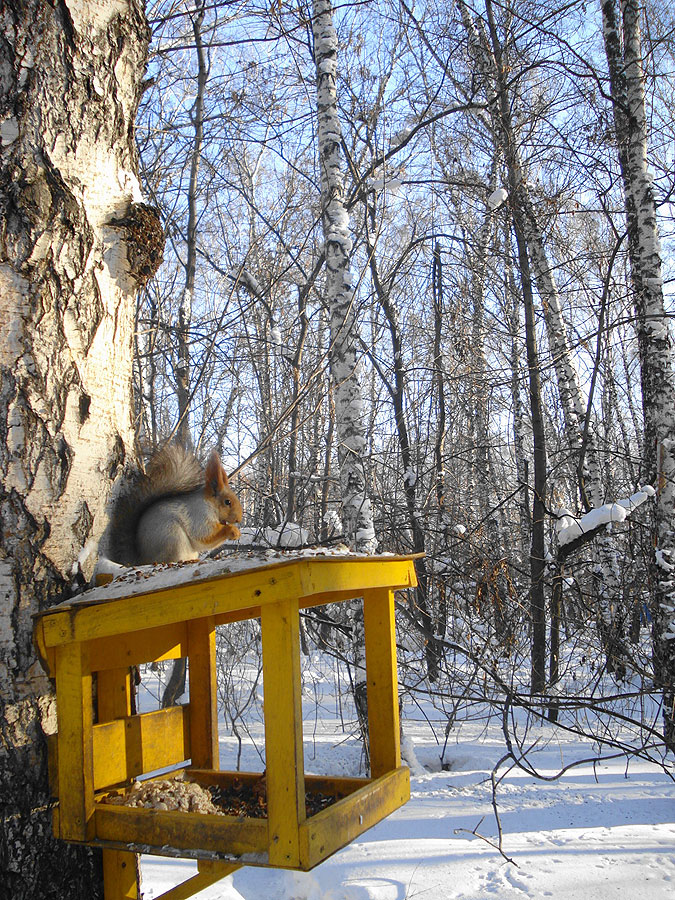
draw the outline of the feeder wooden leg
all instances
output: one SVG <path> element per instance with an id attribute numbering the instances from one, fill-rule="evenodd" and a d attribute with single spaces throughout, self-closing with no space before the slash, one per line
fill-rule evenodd
<path id="1" fill-rule="evenodd" d="M 192 768 L 219 769 L 219 753 L 217 699 L 216 656 L 216 634 L 214 617 L 209 617 L 188 622 L 188 648 L 190 695 L 190 737 Z"/>
<path id="2" fill-rule="evenodd" d="M 269 865 L 283 867 L 296 866 L 300 864 L 299 827 L 306 819 L 302 721 L 299 631 L 299 614 L 297 601 L 290 600 L 263 606 L 261 610 L 262 637 L 267 796 L 270 848 Z"/>
<path id="3" fill-rule="evenodd" d="M 104 894 L 105 900 L 137 900 L 140 896 L 138 855 L 132 852 L 103 849 Z M 131 715 L 131 677 L 129 667 L 102 671 L 97 673 L 97 702 L 98 722 L 104 722 L 126 717 Z"/>
<path id="4" fill-rule="evenodd" d="M 140 880 L 139 874 L 138 855 L 132 852 L 112 850 L 103 850 L 104 896 L 105 900 L 137 900 L 140 896 L 139 884 Z"/>
<path id="5" fill-rule="evenodd" d="M 375 779 L 400 766 L 400 741 L 395 633 L 394 592 L 387 589 L 367 591 L 364 596 L 364 617 L 369 731 L 371 775 Z"/>
<path id="6" fill-rule="evenodd" d="M 180 884 L 158 896 L 155 900 L 187 900 L 195 894 L 241 868 L 241 864 L 229 863 L 218 861 L 200 861 L 198 863 L 198 874 L 188 879 Z"/>
<path id="7" fill-rule="evenodd" d="M 84 841 L 92 837 L 94 804 L 93 773 L 93 746 L 92 733 L 93 721 L 92 678 L 82 644 L 66 644 L 56 648 L 56 681 L 58 701 L 58 748 L 59 838 Z"/>

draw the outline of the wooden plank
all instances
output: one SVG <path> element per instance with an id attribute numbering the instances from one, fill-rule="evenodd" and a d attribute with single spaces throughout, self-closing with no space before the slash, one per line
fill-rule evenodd
<path id="1" fill-rule="evenodd" d="M 102 853 L 104 889 L 104 900 L 138 900 L 140 893 L 140 876 L 139 857 L 136 853 L 104 849 Z M 131 679 L 129 666 L 97 672 L 97 710 L 99 722 L 125 718 L 131 715 Z M 96 788 L 96 749 L 94 745 L 94 784 Z"/>
<path id="2" fill-rule="evenodd" d="M 102 853 L 103 861 L 104 895 L 104 900 L 138 900 L 140 895 L 139 888 L 139 875 L 138 858 L 135 853 L 115 850 L 104 849 Z"/>
<path id="3" fill-rule="evenodd" d="M 44 657 L 50 647 L 73 641 L 83 641 L 138 630 L 140 610 L 146 628 L 214 615 L 218 616 L 281 601 L 290 597 L 310 597 L 343 591 L 357 597 L 363 590 L 386 586 L 397 589 L 416 585 L 413 557 L 314 557 L 291 560 L 235 573 L 227 573 L 154 591 L 138 592 L 128 597 L 107 599 L 101 589 L 94 589 L 93 596 L 43 612 L 39 616 L 41 631 L 37 637 Z"/>
<path id="4" fill-rule="evenodd" d="M 241 609 L 260 606 L 299 595 L 297 573 L 294 567 L 274 567 L 274 572 L 247 570 L 240 573 L 178 586 L 89 605 L 73 606 L 64 610 L 45 611 L 42 615 L 44 643 L 47 648 L 75 641 L 86 641 L 108 636 L 137 631 L 141 613 L 144 627 L 148 628 L 226 613 Z"/>
<path id="5" fill-rule="evenodd" d="M 214 617 L 199 619 L 188 623 L 188 649 L 190 704 L 190 754 L 192 765 L 199 768 L 219 769 L 219 761 L 216 655 L 216 635 Z"/>
<path id="6" fill-rule="evenodd" d="M 385 587 L 394 590 L 414 587 L 417 583 L 413 560 L 386 557 L 360 558 L 308 558 L 299 571 L 301 590 L 299 596 L 303 598 L 302 605 L 311 605 L 328 602 L 331 595 L 340 600 L 338 595 L 342 593 L 347 597 L 362 596 L 363 591 Z M 305 597 L 309 602 L 305 604 Z"/>
<path id="7" fill-rule="evenodd" d="M 256 855 L 246 863 L 266 865 L 267 861 L 268 833 L 267 821 L 263 819 L 240 819 L 224 816 L 108 805 L 97 803 L 94 816 L 96 838 L 117 843 L 147 845 L 158 850 L 165 849 L 164 855 L 176 855 L 175 850 L 197 850 L 227 853 L 237 856 L 245 853 Z"/>
<path id="8" fill-rule="evenodd" d="M 81 645 L 67 645 L 58 649 L 56 656 L 56 677 L 58 724 L 58 777 L 60 812 L 59 821 L 60 837 L 67 840 L 85 840 L 93 834 L 90 822 L 94 809 L 92 718 L 92 678 Z"/>
<path id="9" fill-rule="evenodd" d="M 127 717 L 131 715 L 131 684 L 130 671 L 128 667 L 100 671 L 97 675 L 96 691 L 97 699 L 97 714 L 98 722 L 106 722 L 116 719 Z"/>
<path id="10" fill-rule="evenodd" d="M 316 792 L 340 798 L 345 797 L 371 783 L 371 779 L 351 777 L 315 775 L 304 774 L 306 792 Z M 257 783 L 263 777 L 263 773 L 257 772 L 229 771 L 218 771 L 188 768 L 186 772 L 188 780 L 196 782 L 204 786 L 217 786 L 227 789 L 236 783 L 246 786 L 251 786 Z"/>
<path id="11" fill-rule="evenodd" d="M 130 780 L 139 775 L 179 764 L 189 758 L 190 750 L 189 706 L 177 706 L 96 725 L 93 731 L 94 789 L 101 790 Z"/>
<path id="12" fill-rule="evenodd" d="M 285 867 L 297 867 L 299 860 L 299 825 L 306 819 L 302 723 L 300 654 L 299 639 L 299 614 L 297 602 L 288 601 L 262 607 L 261 612 L 267 791 L 270 845 L 270 865 Z"/>
<path id="13" fill-rule="evenodd" d="M 224 613 L 214 616 L 215 626 L 219 626 L 254 618 L 260 618 L 260 606 L 238 609 L 232 612 Z"/>
<path id="14" fill-rule="evenodd" d="M 379 778 L 342 800 L 318 813 L 301 826 L 301 852 L 300 867 L 305 870 L 311 869 L 401 806 L 409 799 L 410 793 L 408 768 L 402 767 Z"/>
<path id="15" fill-rule="evenodd" d="M 198 864 L 198 873 L 175 887 L 157 896 L 156 900 L 187 900 L 195 894 L 219 881 L 240 868 L 241 864 L 200 860 Z"/>
<path id="16" fill-rule="evenodd" d="M 90 640 L 89 645 L 89 656 L 95 671 L 102 671 L 124 667 L 129 667 L 148 662 L 155 662 L 177 658 L 187 655 L 187 631 L 185 622 L 178 622 L 152 629 L 144 628 L 136 631 Z"/>
<path id="17" fill-rule="evenodd" d="M 367 686 L 370 765 L 372 778 L 377 778 L 400 766 L 400 738 L 394 604 L 394 592 L 387 589 L 367 592 L 364 596 L 364 618 Z"/>
<path id="18" fill-rule="evenodd" d="M 47 674 L 51 677 L 55 677 L 55 653 L 53 647 L 48 648 L 45 640 L 43 619 L 37 615 L 34 616 L 33 635 L 33 641 L 40 663 Z"/>
<path id="19" fill-rule="evenodd" d="M 189 730 L 189 706 L 177 706 L 110 722 L 94 725 L 92 730 L 93 762 L 93 787 L 96 792 L 119 785 L 145 773 L 177 765 L 189 758 L 190 747 Z M 48 741 L 49 757 L 50 786 L 53 796 L 59 796 L 59 784 L 58 777 L 59 765 L 58 734 Z"/>

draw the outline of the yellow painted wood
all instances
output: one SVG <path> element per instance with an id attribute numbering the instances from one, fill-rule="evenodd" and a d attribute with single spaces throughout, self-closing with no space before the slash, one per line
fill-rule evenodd
<path id="1" fill-rule="evenodd" d="M 124 667 L 102 671 L 97 674 L 96 687 L 98 722 L 105 722 L 126 717 L 131 715 L 131 681 L 129 668 Z"/>
<path id="2" fill-rule="evenodd" d="M 140 880 L 139 858 L 137 853 L 103 849 L 102 853 L 104 885 L 104 900 L 139 900 L 140 894 L 139 884 Z M 97 675 L 97 709 L 99 722 L 107 722 L 120 719 L 125 719 L 131 715 L 131 675 L 129 667 L 100 671 Z M 97 765 L 96 731 L 94 729 L 94 789 L 98 787 L 96 783 Z M 106 740 L 103 746 L 98 748 L 100 759 L 102 748 L 105 755 L 102 757 L 108 761 L 110 747 Z"/>
<path id="3" fill-rule="evenodd" d="M 345 797 L 371 783 L 372 779 L 305 774 L 305 787 L 307 792 L 318 792 L 328 796 Z M 263 777 L 263 773 L 259 772 L 225 771 L 216 771 L 188 768 L 187 773 L 190 781 L 194 781 L 203 786 L 215 785 L 227 789 L 237 782 L 245 786 L 251 786 L 257 783 Z"/>
<path id="4" fill-rule="evenodd" d="M 97 671 L 133 666 L 148 662 L 157 662 L 186 656 L 187 650 L 187 627 L 185 622 L 179 622 L 150 629 L 144 628 L 130 632 L 91 640 L 89 644 L 89 652 L 93 668 Z"/>
<path id="5" fill-rule="evenodd" d="M 296 569 L 288 566 L 273 566 L 270 571 L 249 570 L 148 593 L 102 602 L 77 605 L 75 601 L 66 609 L 55 608 L 42 614 L 44 640 L 46 648 L 74 641 L 85 641 L 107 636 L 135 631 L 141 623 L 146 629 L 270 603 L 293 596 L 298 596 L 299 588 Z"/>
<path id="6" fill-rule="evenodd" d="M 198 871 L 202 874 L 206 875 L 210 874 L 217 875 L 219 879 L 225 877 L 243 867 L 240 863 L 228 862 L 221 860 L 204 860 L 197 860 Z"/>
<path id="7" fill-rule="evenodd" d="M 244 608 L 229 612 L 216 615 L 214 619 L 216 626 L 219 626 L 254 618 L 260 618 L 260 606 Z"/>
<path id="8" fill-rule="evenodd" d="M 299 616 L 297 600 L 261 607 L 267 792 L 270 849 L 269 854 L 270 866 L 296 867 L 299 862 L 299 826 L 306 819 L 302 723 L 299 630 Z"/>
<path id="9" fill-rule="evenodd" d="M 188 759 L 190 751 L 189 728 L 189 707 L 182 705 L 93 726 L 93 746 L 94 790 L 99 791 L 120 785 L 140 775 L 160 769 L 176 766 Z M 49 743 L 50 787 L 54 796 L 59 796 L 58 768 L 58 735 Z"/>
<path id="10" fill-rule="evenodd" d="M 58 648 L 56 655 L 56 677 L 58 724 L 58 775 L 60 814 L 59 818 L 60 838 L 76 840 L 85 840 L 93 834 L 90 823 L 94 808 L 92 718 L 92 680 L 82 645 L 73 644 Z"/>
<path id="11" fill-rule="evenodd" d="M 200 768 L 219 769 L 219 756 L 216 657 L 216 635 L 214 617 L 192 621 L 188 623 L 188 650 L 190 701 L 190 754 L 193 766 Z"/>
<path id="12" fill-rule="evenodd" d="M 195 894 L 208 887 L 242 867 L 240 864 L 217 861 L 211 861 L 199 860 L 198 865 L 198 874 L 158 896 L 155 900 L 187 900 Z"/>
<path id="13" fill-rule="evenodd" d="M 390 557 L 356 558 L 343 559 L 339 557 L 326 557 L 324 558 L 308 558 L 299 569 L 300 583 L 300 597 L 309 599 L 314 598 L 310 606 L 319 598 L 324 602 L 328 602 L 327 595 L 331 595 L 335 599 L 340 599 L 340 592 L 352 596 L 358 596 L 365 590 L 383 587 L 395 590 L 416 586 L 416 578 L 413 560 Z"/>
<path id="14" fill-rule="evenodd" d="M 400 740 L 395 632 L 394 592 L 385 588 L 375 591 L 369 591 L 364 594 L 364 612 L 370 763 L 372 777 L 376 778 L 400 766 Z"/>
<path id="15" fill-rule="evenodd" d="M 136 631 L 140 623 L 146 628 L 254 608 L 289 598 L 309 598 L 323 594 L 344 592 L 354 597 L 363 590 L 387 586 L 394 590 L 416 585 L 413 557 L 323 557 L 291 560 L 234 573 L 227 573 L 165 589 L 137 593 L 130 597 L 107 600 L 103 587 L 95 599 L 86 597 L 41 613 L 42 633 L 37 639 L 44 649 L 72 641 L 83 641 L 110 635 Z M 138 619 L 142 608 L 142 624 Z"/>
<path id="16" fill-rule="evenodd" d="M 93 730 L 94 788 L 100 790 L 128 781 L 142 774 L 179 764 L 190 757 L 190 737 L 189 706 L 177 706 L 96 725 Z"/>
<path id="17" fill-rule="evenodd" d="M 401 806 L 410 798 L 409 769 L 402 767 L 379 778 L 310 818 L 300 829 L 301 839 L 301 868 L 309 870 Z"/>
<path id="18" fill-rule="evenodd" d="M 55 677 L 55 653 L 53 647 L 47 647 L 44 634 L 44 619 L 38 616 L 34 617 L 33 634 L 33 642 L 37 652 L 37 655 L 46 673 L 51 677 Z"/>
<path id="19" fill-rule="evenodd" d="M 96 837 L 101 840 L 125 844 L 140 844 L 154 848 L 156 852 L 164 848 L 221 852 L 239 856 L 244 853 L 257 854 L 256 860 L 252 860 L 251 864 L 267 865 L 268 831 L 267 821 L 263 819 L 241 819 L 223 816 L 107 805 L 97 803 L 94 816 Z M 177 855 L 172 851 L 166 855 Z"/>
<path id="20" fill-rule="evenodd" d="M 140 897 L 139 886 L 139 870 L 137 853 L 105 849 L 102 852 L 103 861 L 104 895 L 105 900 L 136 900 Z"/>
<path id="21" fill-rule="evenodd" d="M 60 722 L 56 765 L 61 806 L 54 815 L 56 832 L 67 839 L 99 844 L 109 851 L 150 847 L 159 853 L 183 849 L 194 854 L 251 854 L 246 863 L 309 869 L 404 802 L 409 792 L 407 771 L 400 764 L 393 589 L 415 585 L 413 558 L 353 558 L 293 559 L 276 565 L 113 600 L 75 601 L 68 607 L 42 613 L 35 625 L 35 641 L 51 672 L 56 672 Z M 260 773 L 219 773 L 216 708 L 215 625 L 259 615 L 262 627 L 266 741 L 266 781 L 269 821 L 120 807 L 93 803 L 94 791 L 125 783 L 137 775 L 192 759 L 192 776 L 203 783 L 227 784 L 227 779 L 260 780 Z M 373 780 L 304 776 L 299 634 L 299 608 L 364 596 L 369 723 Z M 139 716 L 129 716 L 128 666 L 183 655 L 190 656 L 191 707 L 176 707 Z M 305 787 L 343 798 L 307 820 Z M 92 727 L 91 669 L 99 680 L 99 719 L 109 719 Z M 212 875 L 205 870 L 180 889 L 191 892 Z"/>

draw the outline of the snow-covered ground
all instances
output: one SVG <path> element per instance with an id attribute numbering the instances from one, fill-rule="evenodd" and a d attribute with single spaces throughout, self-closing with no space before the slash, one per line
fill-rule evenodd
<path id="1" fill-rule="evenodd" d="M 245 867 L 196 896 L 204 900 L 399 900 L 404 898 L 480 900 L 497 897 L 503 900 L 554 898 L 573 900 L 663 900 L 675 892 L 675 784 L 657 764 L 621 758 L 576 766 L 550 781 L 536 779 L 519 769 L 501 770 L 496 795 L 504 856 L 496 849 L 499 831 L 493 808 L 492 769 L 506 752 L 498 721 L 457 723 L 443 757 L 448 769 L 440 768 L 443 721 L 432 710 L 405 706 L 405 743 L 414 748 L 418 774 L 413 775 L 409 803 L 311 872 L 303 873 Z M 305 704 L 305 767 L 309 773 L 358 774 L 361 761 L 358 743 L 349 736 L 349 726 L 331 668 L 316 653 L 308 662 Z M 546 723 L 528 736 L 538 744 L 530 759 L 542 775 L 555 776 L 568 763 L 598 756 L 598 747 L 564 735 Z M 142 858 L 143 896 L 149 900 L 196 872 L 195 863 L 146 856 Z M 242 749 L 241 769 L 262 770 L 259 749 L 263 730 L 252 707 Z M 238 744 L 224 723 L 221 733 L 221 767 L 234 769 Z"/>

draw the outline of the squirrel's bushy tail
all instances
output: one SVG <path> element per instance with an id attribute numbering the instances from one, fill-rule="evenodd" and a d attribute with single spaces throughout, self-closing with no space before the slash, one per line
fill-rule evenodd
<path id="1" fill-rule="evenodd" d="M 129 472 L 113 502 L 108 529 L 106 555 L 117 564 L 129 566 L 138 564 L 138 551 L 136 542 L 137 526 L 144 512 L 154 503 L 163 498 L 176 497 L 193 492 L 205 484 L 204 472 L 197 458 L 191 453 L 174 444 L 168 444 L 154 455 L 149 462 L 145 472 L 139 469 Z"/>

